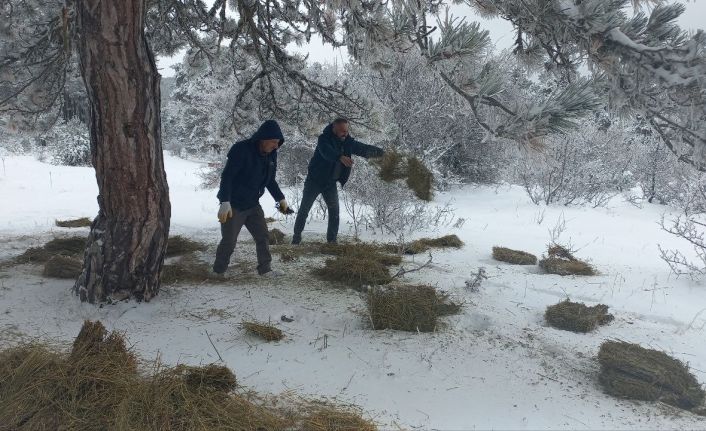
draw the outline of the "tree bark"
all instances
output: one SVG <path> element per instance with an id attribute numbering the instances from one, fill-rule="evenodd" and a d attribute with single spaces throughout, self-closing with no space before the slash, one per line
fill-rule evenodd
<path id="1" fill-rule="evenodd" d="M 148 301 L 158 293 L 161 269 L 163 264 L 171 210 L 162 152 L 160 114 L 160 79 L 151 50 L 148 46 L 144 33 L 145 0 L 73 0 L 75 6 L 77 42 L 82 74 L 90 103 L 92 163 L 95 168 L 99 192 L 99 212 L 92 225 L 84 257 L 84 268 L 74 288 L 81 300 L 93 303 L 133 297 L 139 301 Z"/>

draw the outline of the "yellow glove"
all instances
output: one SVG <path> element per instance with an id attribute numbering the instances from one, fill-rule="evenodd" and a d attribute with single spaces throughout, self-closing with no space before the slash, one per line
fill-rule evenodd
<path id="1" fill-rule="evenodd" d="M 218 214 L 218 219 L 220 223 L 225 223 L 233 216 L 233 212 L 231 206 L 229 202 L 222 202 L 219 209 Z"/>

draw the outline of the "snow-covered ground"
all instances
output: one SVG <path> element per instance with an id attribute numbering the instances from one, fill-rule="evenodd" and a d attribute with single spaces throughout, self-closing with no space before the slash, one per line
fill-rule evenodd
<path id="1" fill-rule="evenodd" d="M 658 222 L 665 207 L 647 206 L 642 209 L 618 202 L 608 209 L 538 207 L 530 203 L 520 188 L 465 188 L 437 196 L 439 202 L 452 200 L 458 216 L 465 219 L 464 225 L 432 234 L 455 233 L 467 243 L 464 249 L 434 253 L 434 266 L 409 275 L 407 281 L 431 283 L 466 304 L 461 314 L 444 319 L 445 326 L 432 335 L 368 330 L 361 294 L 329 286 L 309 276 L 309 269 L 319 261 L 274 262 L 289 275 L 279 280 L 244 281 L 230 285 L 181 286 L 166 288 L 150 304 L 122 303 L 101 308 L 79 302 L 70 292 L 72 282 L 43 279 L 39 267 L 23 266 L 0 270 L 0 344 L 34 337 L 69 343 L 85 319 L 99 319 L 110 328 L 122 331 L 145 359 L 160 356 L 166 363 L 210 363 L 219 360 L 207 332 L 226 364 L 234 370 L 241 383 L 260 392 L 275 393 L 291 390 L 303 395 L 332 398 L 359 405 L 385 428 L 440 429 L 705 429 L 706 419 L 657 404 L 619 400 L 603 394 L 597 383 L 596 353 L 602 340 L 620 339 L 667 351 L 689 364 L 700 381 L 706 382 L 706 287 L 684 278 L 676 280 L 659 258 L 657 244 L 688 250 L 688 246 L 660 230 Z M 97 187 L 92 169 L 51 166 L 28 157 L 6 157 L 0 179 L 0 260 L 5 260 L 68 229 L 55 228 L 54 219 L 95 215 Z M 213 247 L 202 256 L 210 261 L 219 237 L 215 191 L 199 189 L 198 164 L 167 156 L 166 163 L 172 202 L 172 231 L 211 243 Z M 567 226 L 561 238 L 580 248 L 577 256 L 588 259 L 602 272 L 600 276 L 580 278 L 543 275 L 534 267 L 509 266 L 490 259 L 491 246 L 501 245 L 541 254 L 550 239 L 549 231 L 562 218 Z M 546 306 L 566 298 L 609 305 L 617 320 L 586 336 L 548 328 L 542 317 Z M 281 343 L 264 343 L 245 334 L 238 326 L 246 318 L 274 321 L 287 335 Z M 237 249 L 236 260 L 249 262 L 254 273 L 254 246 L 245 230 Z M 478 293 L 469 292 L 463 282 L 484 266 L 489 276 Z M 322 238 L 326 222 L 310 222 L 304 238 Z M 293 220 L 280 220 L 275 226 L 290 234 Z M 274 214 L 273 200 L 267 194 L 262 201 L 265 211 Z M 282 314 L 295 316 L 291 324 L 279 321 Z M 342 217 L 343 234 L 349 228 Z"/>

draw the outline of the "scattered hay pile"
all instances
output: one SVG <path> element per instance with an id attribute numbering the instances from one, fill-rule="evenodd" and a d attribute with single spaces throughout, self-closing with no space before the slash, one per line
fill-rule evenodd
<path id="1" fill-rule="evenodd" d="M 327 259 L 324 267 L 314 270 L 314 274 L 318 276 L 323 280 L 342 283 L 350 286 L 355 289 L 359 289 L 364 286 L 388 284 L 393 280 L 388 269 L 385 265 L 377 261 L 358 257 L 338 256 L 334 259 Z"/>
<path id="2" fill-rule="evenodd" d="M 530 253 L 518 250 L 514 250 L 503 247 L 492 247 L 492 255 L 495 260 L 517 265 L 534 265 L 538 262 L 536 256 Z"/>
<path id="3" fill-rule="evenodd" d="M 351 257 L 361 259 L 376 261 L 386 266 L 399 265 L 403 259 L 398 255 L 392 255 L 386 252 L 386 247 L 375 244 L 365 243 L 326 243 L 321 245 L 321 253 L 331 255 L 345 257 Z"/>
<path id="4" fill-rule="evenodd" d="M 286 235 L 280 230 L 275 228 L 268 230 L 269 242 L 270 245 L 275 245 L 284 244 Z"/>
<path id="5" fill-rule="evenodd" d="M 302 420 L 298 421 L 298 427 L 303 430 L 314 431 L 374 431 L 378 429 L 372 422 L 362 418 L 360 412 L 354 409 L 348 410 L 343 410 L 339 407 L 334 406 L 322 403 L 314 403 L 303 407 L 306 413 Z"/>
<path id="6" fill-rule="evenodd" d="M 52 257 L 58 255 L 75 257 L 79 257 L 83 255 L 87 241 L 86 237 L 73 236 L 71 237 L 61 237 L 52 239 L 43 246 L 30 248 L 14 260 L 18 263 L 42 263 L 46 262 Z"/>
<path id="7" fill-rule="evenodd" d="M 553 245 L 548 248 L 548 256 L 539 262 L 539 266 L 548 273 L 564 276 L 569 275 L 583 275 L 587 276 L 596 275 L 596 272 L 592 266 L 585 262 L 577 259 L 566 248 L 559 245 Z"/>
<path id="8" fill-rule="evenodd" d="M 663 352 L 644 348 L 638 345 L 620 341 L 606 341 L 601 345 L 598 356 L 601 367 L 600 382 L 607 393 L 618 397 L 650 401 L 661 401 L 674 406 L 686 409 L 698 408 L 702 406 L 706 395 L 696 379 L 684 364 Z"/>
<path id="9" fill-rule="evenodd" d="M 181 235 L 175 235 L 168 238 L 166 253 L 166 257 L 171 257 L 178 256 L 199 251 L 204 251 L 208 248 L 206 245 L 200 242 L 192 240 Z"/>
<path id="10" fill-rule="evenodd" d="M 81 274 L 82 270 L 83 262 L 75 257 L 60 255 L 54 255 L 45 264 L 43 272 L 43 276 L 47 277 L 63 279 L 76 279 Z"/>
<path id="11" fill-rule="evenodd" d="M 464 244 L 457 235 L 453 234 L 435 238 L 422 238 L 405 245 L 402 250 L 406 254 L 418 254 L 423 253 L 433 248 L 461 248 Z M 399 248 L 395 245 L 391 245 L 392 248 L 397 249 Z"/>
<path id="12" fill-rule="evenodd" d="M 370 318 L 374 329 L 378 330 L 389 329 L 414 332 L 433 332 L 437 327 L 437 319 L 442 316 L 454 314 L 460 312 L 460 305 L 451 302 L 446 295 L 440 294 L 434 287 L 422 285 L 418 286 L 410 285 L 379 287 L 369 290 L 367 297 L 367 305 Z"/>
<path id="13" fill-rule="evenodd" d="M 432 190 L 433 178 L 432 172 L 416 157 L 405 157 L 398 153 L 393 151 L 387 151 L 383 157 L 374 162 L 378 166 L 380 179 L 386 182 L 391 182 L 397 180 L 405 179 L 408 188 L 414 192 L 415 196 L 420 199 L 426 201 L 431 201 L 433 196 Z"/>
<path id="14" fill-rule="evenodd" d="M 272 325 L 258 322 L 243 322 L 242 325 L 245 330 L 250 333 L 254 335 L 263 339 L 268 342 L 275 341 L 279 341 L 283 339 L 284 335 L 282 331 Z"/>
<path id="15" fill-rule="evenodd" d="M 211 266 L 198 259 L 193 255 L 190 254 L 183 257 L 176 262 L 164 265 L 161 274 L 161 284 L 166 285 L 181 283 L 223 282 L 224 276 L 213 273 Z"/>
<path id="16" fill-rule="evenodd" d="M 598 326 L 607 324 L 614 320 L 614 315 L 608 313 L 608 306 L 603 304 L 590 307 L 582 303 L 571 302 L 568 299 L 557 304 L 547 307 L 545 314 L 545 318 L 548 324 L 559 329 L 575 332 L 586 333 L 596 329 Z"/>
<path id="17" fill-rule="evenodd" d="M 254 430 L 315 430 L 328 431 L 350 429 L 374 430 L 375 426 L 359 417 L 359 422 L 347 415 L 353 414 L 351 408 L 317 414 L 315 408 L 285 409 L 245 391 L 233 392 L 236 386 L 235 376 L 227 368 L 218 366 L 194 367 L 178 366 L 173 368 L 153 364 L 140 373 L 137 359 L 127 348 L 121 335 L 107 332 L 101 323 L 86 322 L 69 354 L 61 353 L 42 345 L 25 345 L 0 351 L 0 428 L 11 430 L 66 429 L 80 430 L 93 429 L 151 430 L 156 429 L 179 431 L 196 430 L 236 431 Z"/>
<path id="18" fill-rule="evenodd" d="M 87 217 L 82 217 L 82 218 L 63 220 L 55 220 L 55 225 L 58 227 L 71 228 L 90 227 L 92 223 L 91 219 Z"/>

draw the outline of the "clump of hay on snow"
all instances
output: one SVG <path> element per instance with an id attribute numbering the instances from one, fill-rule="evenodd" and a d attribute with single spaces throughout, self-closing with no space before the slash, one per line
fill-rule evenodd
<path id="1" fill-rule="evenodd" d="M 422 238 L 405 245 L 404 246 L 402 251 L 406 254 L 418 254 L 423 253 L 433 248 L 461 248 L 464 244 L 457 235 L 453 234 L 435 238 Z M 391 247 L 395 247 L 393 244 Z"/>
<path id="2" fill-rule="evenodd" d="M 312 430 L 329 431 L 347 429 L 375 430 L 375 425 L 361 417 L 352 408 L 321 407 L 319 403 L 301 401 L 296 405 L 280 406 L 277 399 L 266 399 L 236 387 L 235 375 L 225 367 L 210 365 L 204 367 L 178 366 L 173 368 L 149 362 L 141 372 L 136 356 L 127 349 L 123 336 L 114 332 L 109 334 L 100 322 L 86 321 L 68 354 L 43 345 L 32 344 L 0 350 L 0 424 L 7 429 L 18 430 L 55 429 L 131 429 L 136 430 L 159 429 L 182 431 L 199 429 L 220 431 L 243 430 Z"/>
<path id="3" fill-rule="evenodd" d="M 601 368 L 599 380 L 607 394 L 623 398 L 651 401 L 661 401 L 674 406 L 686 409 L 700 408 L 703 404 L 706 394 L 694 376 L 682 362 L 660 351 L 644 348 L 638 345 L 621 341 L 606 341 L 601 346 L 598 354 L 598 358 Z"/>
<path id="4" fill-rule="evenodd" d="M 170 257 L 182 255 L 199 251 L 205 251 L 207 248 L 206 244 L 192 240 L 181 235 L 169 236 L 167 243 L 166 257 Z"/>
<path id="5" fill-rule="evenodd" d="M 30 248 L 14 260 L 19 263 L 43 263 L 47 261 L 52 257 L 56 255 L 79 257 L 83 255 L 86 245 L 87 237 L 73 236 L 71 237 L 61 237 L 55 238 L 49 241 L 43 246 Z"/>
<path id="6" fill-rule="evenodd" d="M 378 262 L 385 266 L 398 265 L 403 261 L 399 255 L 392 255 L 386 252 L 386 247 L 375 244 L 364 243 L 326 243 L 321 245 L 321 253 L 326 254 L 345 257 L 354 257 L 360 259 L 370 260 Z"/>
<path id="7" fill-rule="evenodd" d="M 547 307 L 545 314 L 545 318 L 548 324 L 559 329 L 575 332 L 586 333 L 592 331 L 601 325 L 605 325 L 613 321 L 614 316 L 608 313 L 608 305 L 600 304 L 589 307 L 582 303 L 572 302 L 568 299 L 557 304 Z"/>
<path id="8" fill-rule="evenodd" d="M 378 261 L 358 257 L 338 256 L 333 259 L 327 259 L 324 267 L 315 270 L 314 274 L 324 280 L 342 283 L 350 286 L 355 289 L 359 289 L 365 286 L 388 284 L 393 281 L 388 268 Z"/>
<path id="9" fill-rule="evenodd" d="M 43 272 L 43 276 L 52 278 L 67 279 L 76 279 L 81 274 L 82 270 L 83 262 L 77 258 L 61 255 L 54 255 L 45 264 Z"/>
<path id="10" fill-rule="evenodd" d="M 82 217 L 82 218 L 62 220 L 55 220 L 55 225 L 58 227 L 71 228 L 90 227 L 92 223 L 91 219 L 87 217 Z"/>
<path id="11" fill-rule="evenodd" d="M 498 246 L 492 248 L 492 255 L 495 260 L 517 265 L 535 265 L 537 262 L 537 257 L 530 253 L 523 251 L 510 249 L 505 247 L 496 247 Z"/>
<path id="12" fill-rule="evenodd" d="M 580 275 L 589 276 L 596 275 L 596 272 L 591 265 L 583 261 L 576 259 L 569 250 L 562 246 L 554 244 L 548 248 L 548 254 L 546 258 L 540 260 L 539 265 L 544 271 L 551 274 L 555 274 L 563 276 L 570 275 Z"/>
<path id="13" fill-rule="evenodd" d="M 283 339 L 284 335 L 282 331 L 274 326 L 269 324 L 257 322 L 247 321 L 242 323 L 243 328 L 248 332 L 263 339 L 268 342 L 273 341 L 279 341 Z"/>
<path id="14" fill-rule="evenodd" d="M 438 292 L 434 287 L 423 285 L 402 285 L 400 286 L 378 287 L 369 290 L 367 294 L 367 308 L 373 328 L 377 330 L 388 329 L 416 332 L 431 332 L 436 330 L 438 317 L 459 313 L 460 305 L 454 303 L 449 300 L 448 296 Z"/>

